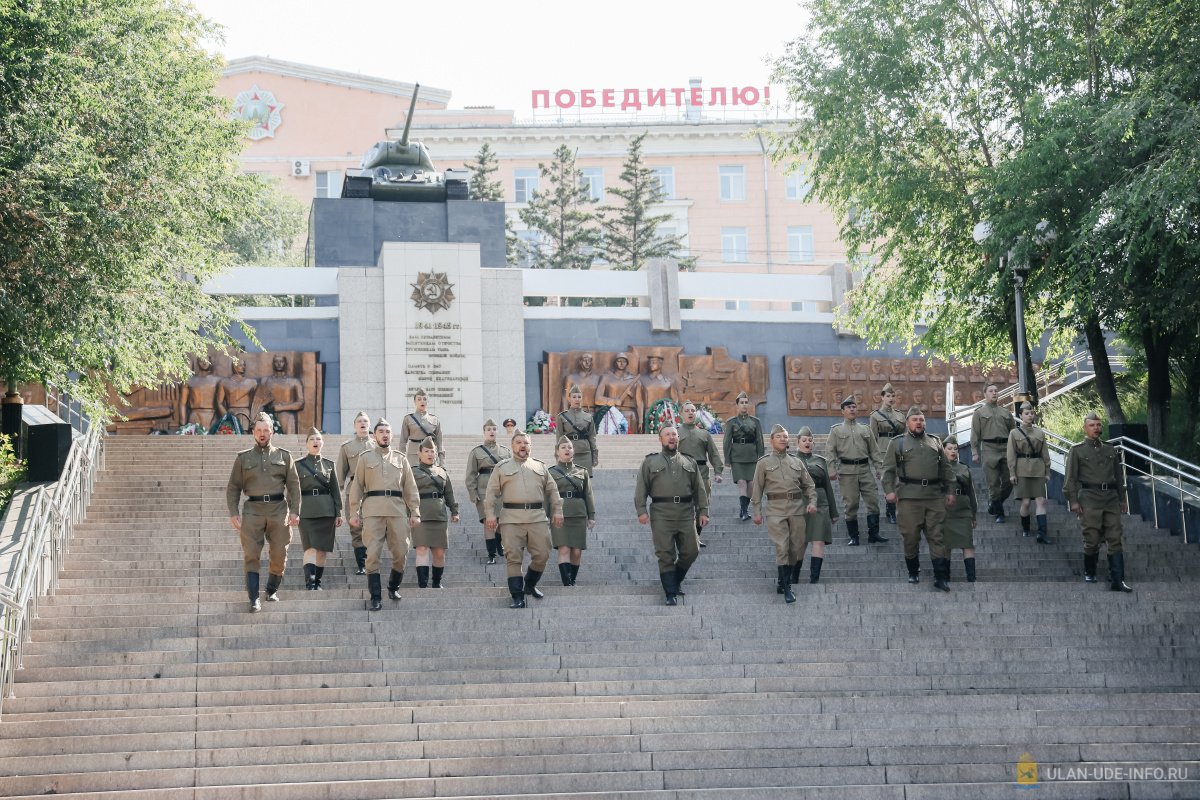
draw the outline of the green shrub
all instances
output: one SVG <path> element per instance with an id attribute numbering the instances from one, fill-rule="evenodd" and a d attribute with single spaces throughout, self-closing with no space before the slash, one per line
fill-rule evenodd
<path id="1" fill-rule="evenodd" d="M 6 511 L 16 485 L 24 480 L 26 472 L 25 465 L 17 460 L 10 436 L 0 435 L 0 517 Z"/>

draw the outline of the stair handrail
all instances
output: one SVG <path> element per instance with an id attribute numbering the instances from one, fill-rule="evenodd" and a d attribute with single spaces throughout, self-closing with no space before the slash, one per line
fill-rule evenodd
<path id="1" fill-rule="evenodd" d="M 20 543 L 10 568 L 0 583 L 0 713 L 5 697 L 13 696 L 16 670 L 21 668 L 23 649 L 30 639 L 31 621 L 37 617 L 41 597 L 53 591 L 58 586 L 58 577 L 66 558 L 75 524 L 83 520 L 104 456 L 105 427 L 87 418 L 66 392 L 53 394 L 57 406 L 74 410 L 67 415 L 78 434 L 74 436 L 63 471 L 57 481 L 33 487 L 17 522 L 14 538 Z M 77 424 L 86 427 L 86 431 L 78 431 Z"/>

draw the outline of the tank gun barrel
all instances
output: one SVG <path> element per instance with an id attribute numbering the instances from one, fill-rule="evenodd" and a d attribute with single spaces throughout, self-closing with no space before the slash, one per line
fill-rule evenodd
<path id="1" fill-rule="evenodd" d="M 413 118 L 418 97 L 420 84 L 418 83 L 414 85 L 413 94 L 400 143 L 401 146 L 407 146 L 409 135 L 413 120 Z"/>

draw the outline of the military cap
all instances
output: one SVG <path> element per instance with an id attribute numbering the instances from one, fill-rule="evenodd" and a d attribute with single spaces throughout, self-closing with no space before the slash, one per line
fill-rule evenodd
<path id="1" fill-rule="evenodd" d="M 782 433 L 786 435 L 789 434 L 787 430 L 782 424 L 776 423 L 772 428 L 769 435 L 773 436 L 777 433 Z"/>
<path id="2" fill-rule="evenodd" d="M 389 422 L 381 416 L 377 420 L 374 425 L 372 429 L 373 432 L 379 428 L 384 426 L 391 427 Z"/>
<path id="3" fill-rule="evenodd" d="M 797 433 L 797 437 L 813 437 L 813 432 L 809 426 L 802 426 Z"/>
<path id="4" fill-rule="evenodd" d="M 356 420 L 361 417 L 362 418 L 366 418 L 369 422 L 369 415 L 364 411 L 360 411 L 355 415 L 354 420 Z"/>
<path id="5" fill-rule="evenodd" d="M 1033 411 L 1034 407 L 1027 401 L 1025 401 L 1020 404 L 1018 411 L 1023 412 L 1027 410 Z"/>
<path id="6" fill-rule="evenodd" d="M 738 394 L 735 400 L 739 402 L 744 399 L 749 401 L 749 397 L 747 393 L 743 391 Z"/>
<path id="7" fill-rule="evenodd" d="M 503 421 L 503 426 L 508 426 L 510 423 L 515 426 L 518 424 L 514 418 L 508 418 Z"/>
<path id="8" fill-rule="evenodd" d="M 426 393 L 423 389 L 419 388 L 414 391 L 413 396 L 414 398 L 421 397 L 427 397 Z"/>
<path id="9" fill-rule="evenodd" d="M 895 389 L 889 381 L 881 388 L 879 393 L 881 397 L 886 394 L 890 393 L 895 394 Z"/>
<path id="10" fill-rule="evenodd" d="M 497 423 L 491 418 L 487 418 L 484 422 L 482 428 L 492 427 L 497 427 Z"/>
<path id="11" fill-rule="evenodd" d="M 582 395 L 582 391 L 577 384 L 572 384 L 569 390 L 568 395 Z"/>
<path id="12" fill-rule="evenodd" d="M 321 433 L 316 427 L 311 427 L 306 437 L 306 438 L 310 438 L 315 435 L 320 437 Z"/>
<path id="13" fill-rule="evenodd" d="M 427 436 L 420 442 L 419 449 L 426 450 L 436 450 L 436 444 L 432 438 Z"/>
<path id="14" fill-rule="evenodd" d="M 840 407 L 843 408 L 850 404 L 858 405 L 854 395 L 852 394 L 845 397 L 841 402 Z"/>
<path id="15" fill-rule="evenodd" d="M 695 407 L 695 403 L 689 399 L 685 399 L 680 405 L 681 409 L 685 407 L 690 405 Z"/>
<path id="16" fill-rule="evenodd" d="M 906 419 L 915 416 L 924 416 L 924 412 L 919 406 L 913 405 L 908 410 L 906 415 Z"/>
<path id="17" fill-rule="evenodd" d="M 256 416 L 254 420 L 254 424 L 261 422 L 265 422 L 272 426 L 274 425 L 274 420 L 266 411 L 260 411 Z"/>
<path id="18" fill-rule="evenodd" d="M 565 435 L 560 435 L 556 443 L 556 447 L 561 445 L 565 443 L 572 444 L 573 447 L 572 441 Z"/>
<path id="19" fill-rule="evenodd" d="M 1084 419 L 1085 422 L 1093 421 L 1102 422 L 1102 418 L 1094 411 L 1088 414 Z"/>

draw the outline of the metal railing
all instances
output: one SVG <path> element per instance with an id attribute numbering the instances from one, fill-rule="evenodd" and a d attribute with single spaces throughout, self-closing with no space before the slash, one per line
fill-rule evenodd
<path id="1" fill-rule="evenodd" d="M 16 535 L 17 548 L 10 566 L 0 585 L 0 711 L 5 697 L 12 696 L 16 670 L 21 668 L 23 648 L 30 638 L 30 624 L 37 616 L 41 597 L 55 589 L 68 551 L 74 526 L 83 519 L 103 460 L 105 432 L 103 424 L 94 424 L 65 393 L 47 391 L 48 405 L 56 409 L 81 435 L 75 436 L 59 481 L 35 487 L 23 500 Z"/>

